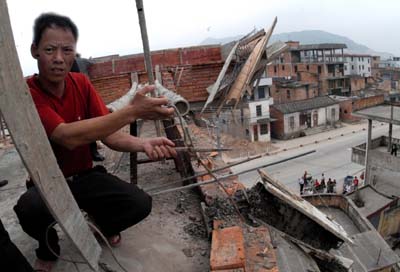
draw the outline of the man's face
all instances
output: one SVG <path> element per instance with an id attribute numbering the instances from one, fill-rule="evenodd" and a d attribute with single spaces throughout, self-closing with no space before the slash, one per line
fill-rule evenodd
<path id="1" fill-rule="evenodd" d="M 76 40 L 70 30 L 57 27 L 45 28 L 38 46 L 32 45 L 31 50 L 33 57 L 37 59 L 38 63 L 39 75 L 43 79 L 52 83 L 56 83 L 63 82 L 67 74 L 70 70 L 74 61 L 75 57 Z"/>

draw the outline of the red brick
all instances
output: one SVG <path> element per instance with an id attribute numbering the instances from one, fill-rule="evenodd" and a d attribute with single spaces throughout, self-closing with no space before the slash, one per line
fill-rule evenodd
<path id="1" fill-rule="evenodd" d="M 242 229 L 238 225 L 233 227 L 225 228 L 223 229 L 213 230 L 212 239 L 210 261 L 210 270 L 217 270 L 217 271 L 229 269 L 245 269 L 245 260 L 244 241 Z"/>

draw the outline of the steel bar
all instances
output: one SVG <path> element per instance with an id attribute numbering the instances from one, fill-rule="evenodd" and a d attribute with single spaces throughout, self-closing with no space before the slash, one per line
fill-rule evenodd
<path id="1" fill-rule="evenodd" d="M 164 188 L 176 183 L 182 183 L 183 185 L 183 182 L 202 176 L 207 175 L 210 173 L 208 171 L 204 171 L 195 175 L 176 181 L 170 183 L 164 184 L 160 186 L 153 187 L 146 189 L 147 192 Z M 214 173 L 224 169 L 228 168 L 232 166 L 238 165 L 252 160 L 262 157 L 262 155 L 260 155 L 250 158 L 234 163 L 218 168 L 214 169 L 211 170 L 212 173 Z"/>
<path id="2" fill-rule="evenodd" d="M 176 151 L 180 151 L 197 152 L 210 152 L 227 151 L 231 151 L 234 149 L 230 148 L 201 148 L 183 147 L 176 147 L 174 148 Z"/>
<path id="3" fill-rule="evenodd" d="M 312 150 L 304 153 L 299 154 L 295 156 L 270 163 L 256 167 L 251 168 L 240 172 L 222 176 L 217 177 L 217 179 L 209 180 L 198 183 L 173 188 L 155 192 L 153 193 L 148 193 L 153 196 L 165 193 L 193 188 L 200 186 L 217 182 L 221 180 L 226 179 L 230 177 L 235 176 L 253 171 L 263 168 L 271 166 L 294 159 L 316 152 L 316 150 Z"/>

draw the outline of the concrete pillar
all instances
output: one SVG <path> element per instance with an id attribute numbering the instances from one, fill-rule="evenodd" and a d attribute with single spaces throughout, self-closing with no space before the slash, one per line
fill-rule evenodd
<path id="1" fill-rule="evenodd" d="M 369 161 L 369 152 L 370 154 L 372 139 L 371 141 L 372 133 L 372 120 L 370 119 L 368 119 L 368 130 L 366 146 L 365 161 L 365 184 L 371 184 L 372 182 L 370 178 Z"/>
<path id="2" fill-rule="evenodd" d="M 391 151 L 392 139 L 392 129 L 393 127 L 392 123 L 389 123 L 388 143 L 388 147 L 387 148 L 389 153 Z M 391 122 L 393 119 L 393 105 L 391 105 Z"/>

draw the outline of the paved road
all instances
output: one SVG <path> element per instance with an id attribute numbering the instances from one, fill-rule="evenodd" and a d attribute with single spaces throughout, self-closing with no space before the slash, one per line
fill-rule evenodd
<path id="1" fill-rule="evenodd" d="M 323 172 L 326 178 L 335 178 L 338 182 L 338 190 L 340 190 L 343 179 L 348 174 L 352 175 L 362 170 L 363 166 L 351 162 L 351 147 L 358 145 L 365 142 L 367 137 L 367 131 L 361 131 L 355 133 L 337 137 L 331 140 L 310 145 L 295 149 L 282 152 L 272 156 L 265 157 L 240 165 L 232 167 L 232 172 L 237 173 L 245 169 L 256 167 L 287 158 L 312 150 L 316 150 L 316 152 L 305 156 L 272 166 L 263 169 L 274 177 L 297 192 L 298 188 L 297 180 L 303 174 L 305 170 L 313 175 L 314 178 L 320 178 Z M 239 180 L 244 184 L 249 187 L 253 186 L 259 179 L 259 174 L 255 171 L 239 175 Z M 387 135 L 388 131 L 388 125 L 378 126 L 373 129 L 373 138 L 383 135 Z M 400 127 L 394 125 L 393 130 L 393 135 L 396 136 L 400 135 Z"/>

